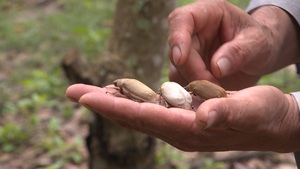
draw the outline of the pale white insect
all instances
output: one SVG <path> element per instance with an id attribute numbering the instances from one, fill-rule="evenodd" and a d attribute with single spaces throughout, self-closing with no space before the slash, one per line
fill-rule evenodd
<path id="1" fill-rule="evenodd" d="M 191 103 L 192 105 L 192 97 L 190 93 L 188 92 L 181 86 L 178 83 L 174 82 L 165 82 L 161 85 L 160 89 L 160 93 L 167 103 L 175 107 L 186 109 L 190 110 L 193 109 Z"/>

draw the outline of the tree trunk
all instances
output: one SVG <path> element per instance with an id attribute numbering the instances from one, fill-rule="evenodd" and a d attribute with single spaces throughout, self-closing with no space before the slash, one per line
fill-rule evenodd
<path id="1" fill-rule="evenodd" d="M 175 0 L 118 0 L 114 22 L 114 26 L 112 30 L 107 49 L 97 63 L 86 63 L 78 51 L 74 51 L 65 57 L 62 64 L 67 76 L 72 83 L 86 83 L 101 86 L 111 84 L 116 78 L 133 77 L 143 82 L 155 90 L 157 90 L 163 66 L 166 59 L 167 21 L 167 16 L 175 5 Z M 155 140 L 148 136 L 131 130 L 125 129 L 102 117 L 96 113 L 93 113 L 93 119 L 90 124 L 90 133 L 87 139 L 87 145 L 89 150 L 90 158 L 89 165 L 91 169 L 149 169 L 154 168 L 155 162 Z"/>

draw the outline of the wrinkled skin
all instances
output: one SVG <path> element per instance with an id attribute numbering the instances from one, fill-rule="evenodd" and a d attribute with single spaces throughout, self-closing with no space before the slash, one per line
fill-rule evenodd
<path id="1" fill-rule="evenodd" d="M 300 119 L 295 100 L 290 95 L 286 95 L 274 87 L 268 86 L 260 86 L 249 88 L 230 94 L 228 98 L 211 99 L 201 104 L 196 111 L 197 112 L 178 108 L 167 108 L 157 104 L 149 103 L 141 103 L 135 102 L 126 98 L 116 97 L 108 93 L 106 88 L 102 88 L 81 84 L 77 84 L 69 87 L 66 92 L 66 96 L 70 99 L 83 105 L 91 110 L 98 112 L 103 116 L 114 121 L 122 126 L 136 130 L 161 139 L 182 150 L 189 151 L 212 151 L 235 150 L 262 150 L 282 152 L 289 152 L 300 149 L 300 138 L 299 134 L 300 130 Z"/>
<path id="2" fill-rule="evenodd" d="M 279 69 L 292 63 L 299 61 L 299 41 L 297 33 L 297 29 L 292 20 L 286 12 L 277 7 L 269 6 L 265 6 L 258 9 L 250 15 L 239 8 L 223 0 L 199 0 L 194 3 L 175 9 L 169 16 L 169 25 L 170 33 L 169 37 L 170 55 L 170 81 L 176 81 L 185 87 L 190 81 L 205 79 L 221 85 L 225 90 L 237 90 L 254 85 L 261 76 Z"/>

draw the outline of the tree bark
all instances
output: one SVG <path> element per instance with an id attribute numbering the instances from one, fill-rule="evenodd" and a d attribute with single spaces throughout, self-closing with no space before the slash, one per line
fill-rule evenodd
<path id="1" fill-rule="evenodd" d="M 153 89 L 157 90 L 163 66 L 166 59 L 167 21 L 167 16 L 175 5 L 175 0 L 119 0 L 117 4 L 114 23 L 108 45 L 106 50 L 97 63 L 87 63 L 77 50 L 75 50 L 65 57 L 62 63 L 64 69 L 67 76 L 72 83 L 86 83 L 101 86 L 110 84 L 117 78 L 131 77 L 139 80 L 146 84 Z M 102 117 L 96 113 L 92 113 L 92 120 L 90 124 L 90 132 L 87 141 L 87 146 L 90 154 L 89 167 L 92 169 L 151 169 L 155 167 L 155 140 L 148 136 L 131 130 L 125 129 Z"/>

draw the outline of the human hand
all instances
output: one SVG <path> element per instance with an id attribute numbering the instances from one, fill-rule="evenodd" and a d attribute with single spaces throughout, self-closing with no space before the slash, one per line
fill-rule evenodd
<path id="1" fill-rule="evenodd" d="M 66 96 L 72 100 L 78 102 L 93 111 L 99 113 L 103 116 L 114 121 L 122 126 L 136 130 L 161 139 L 182 150 L 189 151 L 214 151 L 237 150 L 262 150 L 282 152 L 291 152 L 300 149 L 299 143 L 300 139 L 299 133 L 300 129 L 299 114 L 295 100 L 289 95 L 285 95 L 275 88 L 270 86 L 260 86 L 249 88 L 230 94 L 228 98 L 211 99 L 204 102 L 194 111 L 176 108 L 168 108 L 152 103 L 138 103 L 125 98 L 116 97 L 110 94 L 110 88 L 101 88 L 93 86 L 80 84 L 76 84 L 69 87 L 66 92 Z"/>
<path id="2" fill-rule="evenodd" d="M 170 33 L 169 37 L 170 55 L 170 81 L 175 81 L 184 86 L 191 81 L 199 79 L 205 79 L 216 83 L 228 90 L 237 90 L 254 85 L 262 75 L 272 72 L 299 60 L 299 41 L 297 34 L 296 27 L 288 14 L 283 10 L 274 6 L 265 6 L 256 10 L 250 15 L 237 7 L 224 0 L 199 0 L 194 3 L 175 9 L 169 16 L 169 25 Z"/>

